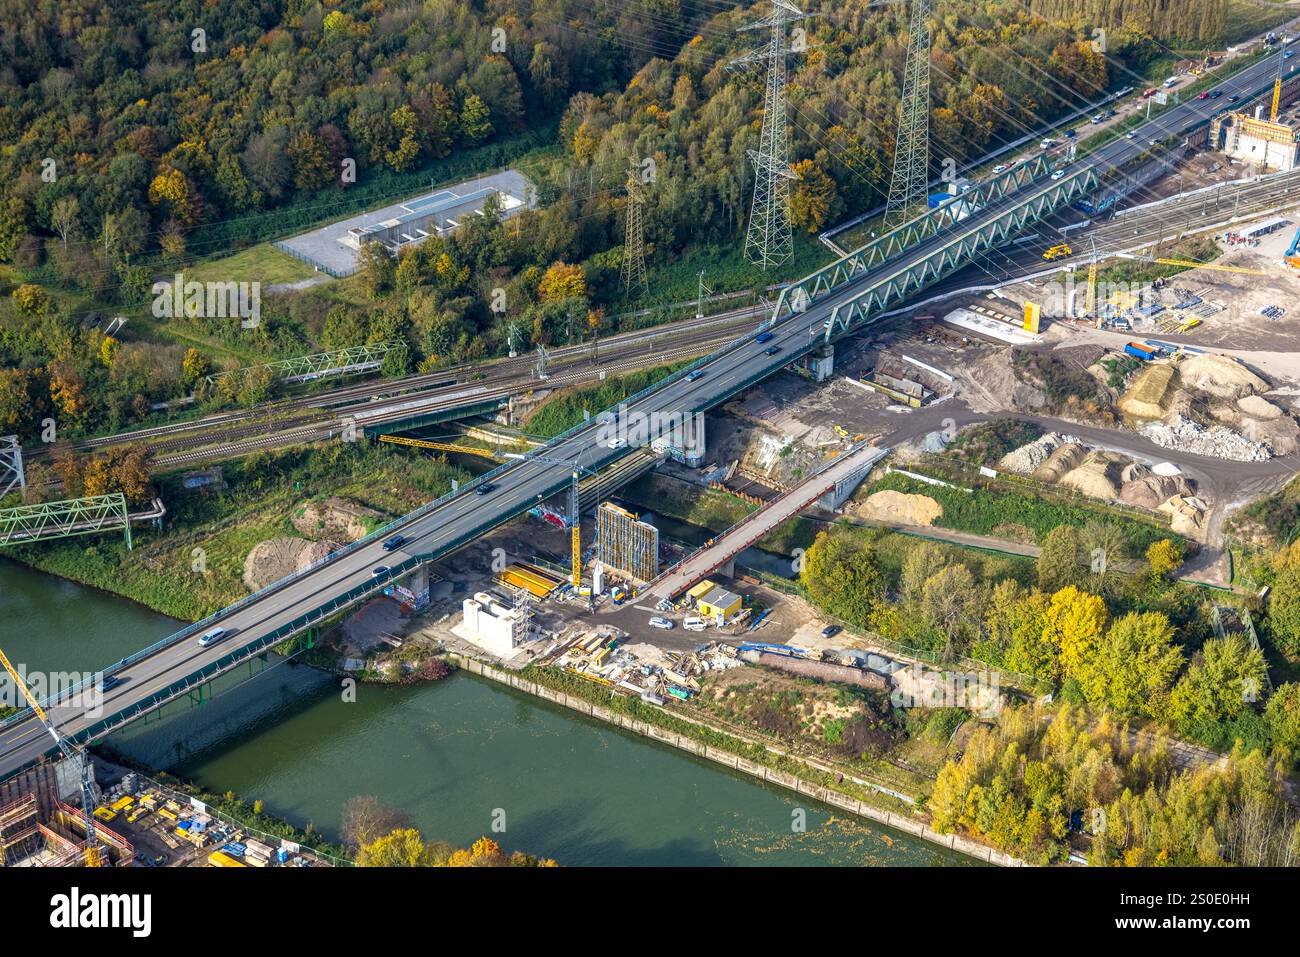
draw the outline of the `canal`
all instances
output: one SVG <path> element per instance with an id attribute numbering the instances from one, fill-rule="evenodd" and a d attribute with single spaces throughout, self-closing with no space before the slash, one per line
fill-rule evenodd
<path id="1" fill-rule="evenodd" d="M 562 865 L 962 865 L 976 862 L 900 833 L 870 824 L 499 685 L 463 674 L 424 686 L 360 686 L 347 696 L 334 676 L 273 658 L 261 675 L 232 675 L 201 709 L 176 703 L 160 721 L 133 725 L 112 737 L 113 746 L 137 760 L 172 771 L 215 792 L 233 791 L 249 800 L 262 799 L 267 812 L 336 838 L 346 800 L 362 793 L 404 810 L 427 836 L 462 846 L 491 833 L 507 848 L 555 858 Z M 131 603 L 0 560 L 0 647 L 29 670 L 97 670 L 173 631 L 174 622 Z M 505 834 L 493 834 L 492 821 L 505 819 Z"/>

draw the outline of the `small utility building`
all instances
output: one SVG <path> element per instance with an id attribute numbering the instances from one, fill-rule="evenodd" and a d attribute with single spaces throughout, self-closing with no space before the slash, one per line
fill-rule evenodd
<path id="1" fill-rule="evenodd" d="M 742 597 L 723 588 L 708 580 L 703 580 L 687 592 L 694 601 L 701 616 L 713 619 L 720 624 L 740 611 L 743 603 Z"/>

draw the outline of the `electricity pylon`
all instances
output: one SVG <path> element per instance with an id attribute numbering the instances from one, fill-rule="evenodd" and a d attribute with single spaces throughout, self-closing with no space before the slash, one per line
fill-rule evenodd
<path id="1" fill-rule="evenodd" d="M 781 264 L 792 255 L 793 245 L 788 206 L 790 183 L 797 178 L 790 166 L 785 95 L 788 47 L 786 41 L 786 25 L 805 19 L 805 14 L 787 0 L 769 0 L 773 9 L 770 15 L 754 23 L 741 27 L 742 31 L 770 28 L 770 38 L 765 48 L 760 48 L 732 62 L 731 67 L 746 65 L 765 60 L 767 65 L 766 91 L 759 149 L 747 151 L 755 170 L 755 181 L 752 206 L 745 240 L 745 257 L 765 270 Z"/>
<path id="2" fill-rule="evenodd" d="M 643 210 L 644 196 L 638 168 L 632 165 L 628 172 L 624 254 L 621 273 L 627 296 L 646 291 L 647 286 L 645 260 Z"/>
<path id="3" fill-rule="evenodd" d="M 931 43 L 929 22 L 934 0 L 912 0 L 908 53 L 906 62 L 900 115 L 890 187 L 884 217 L 885 228 L 891 228 L 905 222 L 918 206 L 924 206 L 929 182 L 930 53 Z"/>

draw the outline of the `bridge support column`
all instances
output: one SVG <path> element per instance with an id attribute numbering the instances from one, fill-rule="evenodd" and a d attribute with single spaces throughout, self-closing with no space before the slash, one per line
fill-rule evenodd
<path id="1" fill-rule="evenodd" d="M 831 377 L 834 370 L 834 345 L 827 344 L 811 352 L 808 357 L 808 367 L 810 375 L 815 382 L 822 382 Z"/>
<path id="2" fill-rule="evenodd" d="M 655 452 L 666 452 L 670 458 L 690 468 L 699 468 L 703 463 L 706 451 L 705 414 L 695 413 L 685 417 L 679 422 L 665 423 L 662 428 L 653 428 L 653 433 L 662 436 L 651 443 Z"/>

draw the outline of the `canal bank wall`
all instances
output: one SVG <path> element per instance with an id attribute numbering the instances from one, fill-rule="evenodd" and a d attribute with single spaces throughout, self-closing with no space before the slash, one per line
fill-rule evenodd
<path id="1" fill-rule="evenodd" d="M 683 735 L 602 707 L 584 699 L 563 693 L 513 673 L 495 668 L 476 659 L 450 652 L 446 656 L 449 661 L 465 671 L 527 693 L 588 716 L 719 764 L 731 769 L 807 796 L 826 804 L 976 859 L 999 866 L 1025 866 L 1023 861 L 1003 852 L 955 834 L 941 834 L 919 821 L 878 808 L 832 789 L 746 759 Z M 785 756 L 811 767 L 807 760 L 787 752 Z"/>

